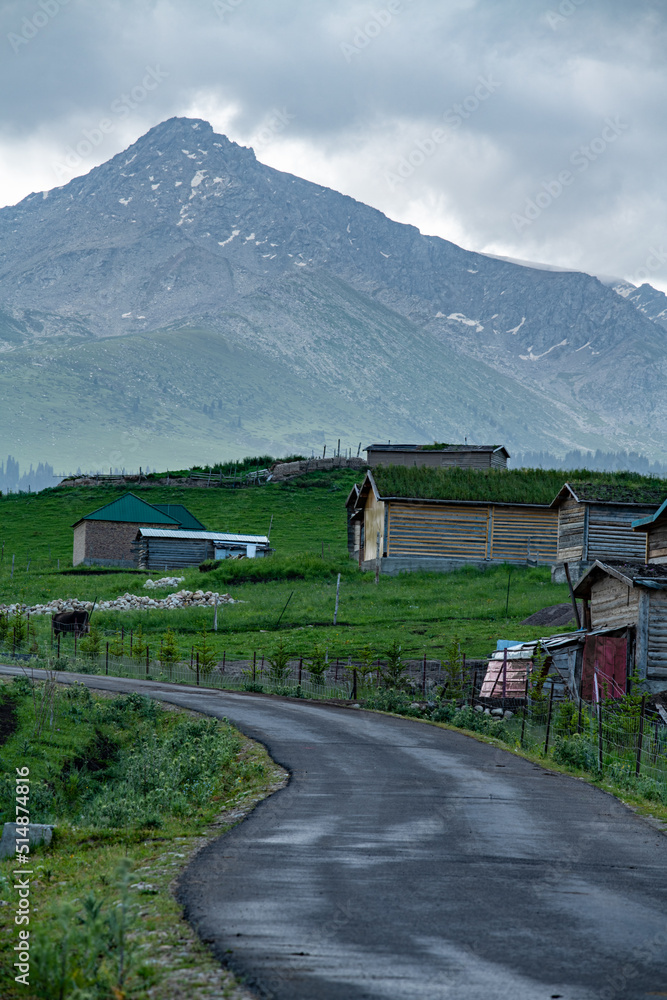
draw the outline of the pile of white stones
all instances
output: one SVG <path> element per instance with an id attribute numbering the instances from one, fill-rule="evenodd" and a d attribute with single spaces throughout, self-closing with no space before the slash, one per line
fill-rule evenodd
<path id="1" fill-rule="evenodd" d="M 127 593 L 115 600 L 98 602 L 95 606 L 96 610 L 113 610 L 122 611 L 145 610 L 173 610 L 185 608 L 208 606 L 212 607 L 216 604 L 226 604 L 243 603 L 234 599 L 228 594 L 220 594 L 215 592 L 199 590 L 195 591 L 181 590 L 160 599 L 154 599 L 146 595 L 134 595 Z M 23 604 L 0 605 L 0 613 L 14 615 L 19 608 L 32 615 L 46 614 L 51 615 L 66 611 L 79 610 L 92 610 L 94 603 L 72 598 L 68 599 L 57 599 L 47 603 L 30 606 Z"/>
<path id="2" fill-rule="evenodd" d="M 148 579 L 143 585 L 145 589 L 152 589 L 164 587 L 174 587 L 184 581 L 185 577 L 164 577 L 157 580 Z"/>

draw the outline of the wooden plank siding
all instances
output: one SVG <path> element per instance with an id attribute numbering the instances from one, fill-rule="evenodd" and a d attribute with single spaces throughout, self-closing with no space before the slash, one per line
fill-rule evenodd
<path id="1" fill-rule="evenodd" d="M 667 592 L 650 590 L 649 594 L 648 623 L 647 668 L 647 677 L 667 678 Z"/>
<path id="2" fill-rule="evenodd" d="M 557 536 L 557 514 L 546 508 L 532 507 L 514 508 L 490 504 L 463 506 L 451 504 L 428 504 L 389 501 L 387 556 L 434 556 L 499 561 L 524 561 L 529 558 L 544 563 L 551 563 L 556 559 Z"/>
<path id="3" fill-rule="evenodd" d="M 644 562 L 646 558 L 646 533 L 633 531 L 631 526 L 633 521 L 654 513 L 654 507 L 639 508 L 634 506 L 631 511 L 615 505 L 591 504 L 589 508 L 588 545 L 584 558 L 590 561 L 596 560 L 605 561 L 611 560 Z"/>
<path id="4" fill-rule="evenodd" d="M 488 506 L 464 508 L 446 505 L 406 504 L 391 502 L 389 506 L 388 535 L 388 545 L 387 552 L 388 556 L 401 555 L 456 557 L 480 559 L 486 558 Z"/>
<path id="5" fill-rule="evenodd" d="M 167 568 L 182 568 L 196 566 L 208 559 L 212 559 L 214 555 L 213 542 L 206 540 L 185 539 L 181 541 L 170 539 L 150 538 L 144 537 L 139 544 L 140 558 L 140 566 L 149 570 L 157 570 Z"/>
<path id="6" fill-rule="evenodd" d="M 535 508 L 521 509 L 493 506 L 491 558 L 495 560 L 519 561 L 530 559 L 543 563 L 555 563 L 557 552 L 557 517 L 553 511 Z"/>
<path id="7" fill-rule="evenodd" d="M 647 538 L 647 562 L 667 564 L 667 523 L 664 522 L 650 528 L 646 534 Z M 637 531 L 638 535 L 644 533 Z"/>
<path id="8" fill-rule="evenodd" d="M 594 584 L 591 593 L 591 615 L 593 628 L 613 627 L 636 622 L 638 617 L 639 607 L 640 589 L 628 587 L 625 583 L 611 576 L 607 576 Z"/>
<path id="9" fill-rule="evenodd" d="M 558 535 L 557 558 L 559 562 L 580 562 L 584 557 L 584 538 L 586 526 L 586 505 L 578 503 L 575 499 L 569 499 L 560 505 L 558 512 Z"/>
<path id="10" fill-rule="evenodd" d="M 385 521 L 385 505 L 384 501 L 377 499 L 372 489 L 369 494 L 364 513 L 364 560 L 374 560 L 376 556 L 377 532 L 380 531 L 380 554 L 384 553 L 385 547 L 384 531 Z"/>

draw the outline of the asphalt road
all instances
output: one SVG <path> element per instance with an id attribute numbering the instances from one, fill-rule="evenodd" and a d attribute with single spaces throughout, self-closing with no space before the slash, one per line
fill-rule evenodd
<path id="1" fill-rule="evenodd" d="M 362 712 L 269 698 L 99 677 L 64 675 L 62 679 L 114 690 L 144 690 L 165 701 L 229 720 L 266 746 L 274 759 L 292 772 L 288 786 L 258 806 L 244 822 L 200 852 L 182 877 L 179 894 L 190 920 L 216 953 L 262 997 L 280 1000 L 483 1000 L 615 1000 L 667 996 L 667 838 L 610 796 L 575 779 L 559 775 L 464 736 L 429 725 Z"/>

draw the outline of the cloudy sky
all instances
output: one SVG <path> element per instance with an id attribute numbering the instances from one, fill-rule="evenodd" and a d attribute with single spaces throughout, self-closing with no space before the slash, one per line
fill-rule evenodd
<path id="1" fill-rule="evenodd" d="M 660 0 L 332 0 L 5 0 L 0 11 L 2 119 L 0 123 L 0 204 L 14 204 L 32 191 L 53 188 L 114 155 L 159 121 L 177 114 L 204 118 L 235 141 L 255 146 L 259 160 L 347 193 L 397 219 L 471 249 L 649 282 L 667 292 L 667 142 L 665 100 L 667 89 L 667 2 Z"/>

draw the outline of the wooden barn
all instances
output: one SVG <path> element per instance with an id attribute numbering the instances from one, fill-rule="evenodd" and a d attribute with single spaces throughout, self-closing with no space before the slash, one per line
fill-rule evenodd
<path id="1" fill-rule="evenodd" d="M 367 463 L 372 469 L 379 466 L 396 465 L 414 467 L 423 466 L 437 468 L 458 466 L 466 468 L 485 469 L 491 468 L 506 469 L 509 453 L 504 447 L 493 445 L 463 445 L 441 444 L 428 445 L 406 444 L 388 444 L 372 444 L 366 448 Z"/>
<path id="2" fill-rule="evenodd" d="M 645 534 L 646 539 L 646 561 L 650 563 L 667 564 L 667 499 L 653 515 L 633 522 L 633 531 Z"/>
<path id="3" fill-rule="evenodd" d="M 140 567 L 150 570 L 162 570 L 183 568 L 198 565 L 207 560 L 228 558 L 235 556 L 244 556 L 248 558 L 264 557 L 270 553 L 270 545 L 268 536 L 234 534 L 219 532 L 212 532 L 192 530 L 176 530 L 164 528 L 141 527 L 136 534 L 134 548 L 135 556 Z"/>
<path id="4" fill-rule="evenodd" d="M 637 673 L 651 691 L 658 691 L 667 687 L 667 565 L 634 563 L 612 565 L 597 560 L 574 588 L 574 594 L 584 600 L 584 613 L 589 629 L 617 629 L 619 639 L 625 636 L 633 655 L 629 654 Z"/>
<path id="5" fill-rule="evenodd" d="M 389 574 L 417 570 L 446 571 L 470 564 L 484 567 L 490 563 L 549 564 L 555 562 L 557 537 L 557 514 L 547 504 L 509 503 L 470 500 L 424 499 L 407 495 L 381 495 L 373 473 L 368 471 L 356 497 L 352 492 L 348 498 L 348 523 L 354 529 L 347 534 L 353 538 L 352 556 L 358 559 L 363 569 L 374 569 L 379 550 L 381 572 Z"/>
<path id="6" fill-rule="evenodd" d="M 73 565 L 100 565 L 104 566 L 137 567 L 137 557 L 133 547 L 139 526 L 177 529 L 183 527 L 204 529 L 202 524 L 182 505 L 152 505 L 130 492 L 86 515 L 73 525 Z"/>
<path id="7" fill-rule="evenodd" d="M 564 563 L 568 563 L 572 580 L 577 581 L 598 560 L 606 562 L 633 562 L 642 563 L 646 561 L 646 540 L 642 533 L 633 530 L 633 522 L 653 515 L 665 498 L 665 485 L 636 487 L 626 485 L 575 482 L 564 485 L 550 506 L 558 514 L 558 538 L 557 555 L 552 572 L 554 582 L 565 582 Z"/>

